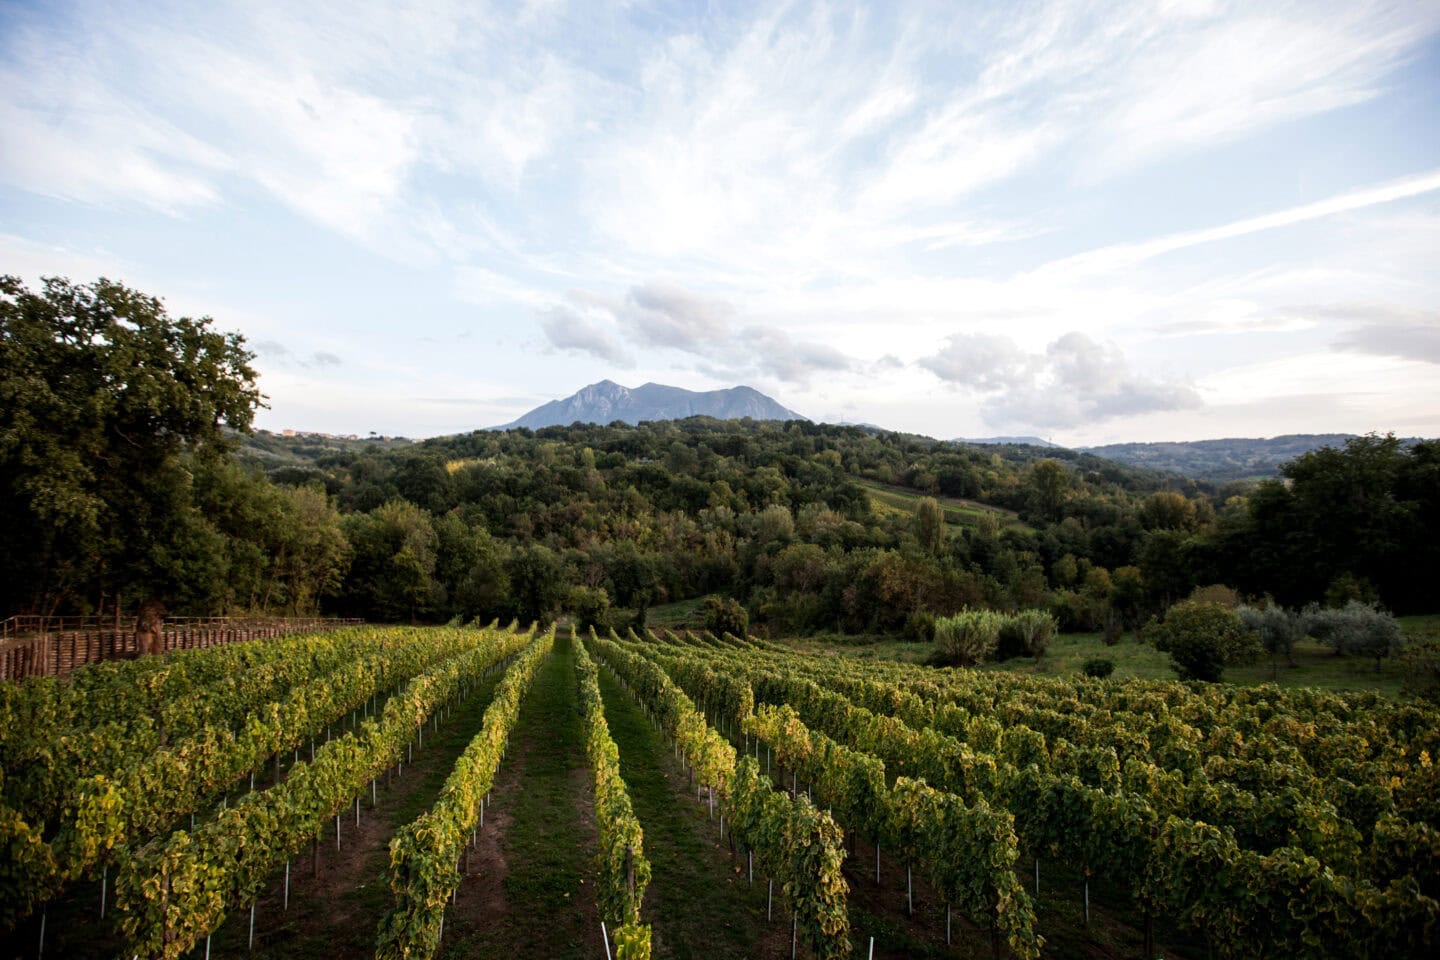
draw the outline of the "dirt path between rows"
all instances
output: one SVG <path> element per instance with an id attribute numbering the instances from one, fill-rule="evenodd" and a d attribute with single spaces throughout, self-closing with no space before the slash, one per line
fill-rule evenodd
<path id="1" fill-rule="evenodd" d="M 353 804 L 341 813 L 338 850 L 334 820 L 328 823 L 317 845 L 291 862 L 288 910 L 284 901 L 284 870 L 279 871 L 256 906 L 256 938 L 253 952 L 248 949 L 249 910 L 239 906 L 212 939 L 211 957 L 240 956 L 259 958 L 323 958 L 327 960 L 368 960 L 374 956 L 376 931 L 380 918 L 394 903 L 389 888 L 389 842 L 399 828 L 429 809 L 456 761 L 479 729 L 499 675 L 485 677 L 468 699 L 438 723 L 438 730 L 427 724 L 422 748 L 417 749 L 398 774 L 393 771 L 376 781 L 376 805 L 372 808 L 368 793 L 361 801 L 358 827 Z"/>
<path id="2" fill-rule="evenodd" d="M 766 923 L 766 879 L 758 874 L 750 885 L 743 856 L 733 857 L 728 842 L 719 839 L 718 822 L 709 818 L 708 804 L 697 802 L 687 776 L 664 739 L 606 669 L 601 668 L 600 684 L 608 725 L 620 751 L 621 772 L 643 830 L 645 854 L 652 864 L 652 879 L 644 900 L 642 915 L 652 926 L 653 956 L 659 960 L 698 960 L 702 958 L 789 958 L 790 926 L 777 900 L 773 921 Z"/>
<path id="3" fill-rule="evenodd" d="M 551 657 L 539 672 L 523 704 L 486 813 L 486 829 L 455 904 L 449 908 L 439 957 L 463 960 L 480 957 L 561 960 L 603 960 L 605 955 L 594 893 L 597 875 L 592 776 L 586 756 L 569 631 L 560 631 Z"/>

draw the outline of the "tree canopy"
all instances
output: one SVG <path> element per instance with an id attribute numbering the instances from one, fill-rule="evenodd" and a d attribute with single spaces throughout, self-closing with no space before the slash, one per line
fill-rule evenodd
<path id="1" fill-rule="evenodd" d="M 106 597 L 174 593 L 188 580 L 209 580 L 203 568 L 212 547 L 192 498 L 193 468 L 190 461 L 228 450 L 225 430 L 247 431 L 262 399 L 241 336 L 214 330 L 210 318 L 170 317 L 160 300 L 104 279 L 84 286 L 52 278 L 37 293 L 10 276 L 0 278 L 0 525 L 4 538 L 0 595 L 4 608 L 51 611 L 76 594 L 101 607 Z"/>

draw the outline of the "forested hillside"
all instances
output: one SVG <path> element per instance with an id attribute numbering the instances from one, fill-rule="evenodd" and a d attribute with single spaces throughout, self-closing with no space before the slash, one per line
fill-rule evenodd
<path id="1" fill-rule="evenodd" d="M 674 423 L 483 433 L 427 441 L 407 450 L 353 449 L 316 455 L 307 469 L 285 468 L 284 480 L 323 485 L 336 504 L 354 553 L 349 574 L 332 602 L 339 611 L 382 619 L 541 614 L 568 602 L 571 588 L 582 588 L 581 601 L 629 608 L 716 592 L 739 597 L 755 619 L 779 630 L 901 631 L 914 613 L 948 613 L 967 605 L 1012 608 L 1049 605 L 1067 628 L 1097 628 L 1109 613 L 1133 624 L 1204 584 L 1223 583 L 1294 606 L 1325 597 L 1327 590 L 1371 592 L 1399 611 L 1424 610 L 1436 561 L 1438 444 L 1424 442 L 1406 451 L 1393 439 L 1368 437 L 1302 457 L 1287 468 L 1287 477 L 1239 495 L 1082 454 L 1022 447 L 963 447 L 919 437 L 797 422 L 768 424 L 698 418 Z M 925 499 L 937 496 L 938 522 Z"/>
<path id="2" fill-rule="evenodd" d="M 242 340 L 186 318 L 170 320 L 158 301 L 110 283 L 78 287 L 59 280 L 38 296 L 13 283 L 8 290 L 0 456 L 5 488 L 0 609 L 13 612 L 105 614 L 158 599 L 172 614 L 331 611 L 385 622 L 547 617 L 565 608 L 639 618 L 650 605 L 713 594 L 729 595 L 771 631 L 925 632 L 928 619 L 970 607 L 1051 609 L 1065 630 L 1137 625 L 1200 586 L 1219 583 L 1291 606 L 1319 600 L 1376 599 L 1399 613 L 1432 610 L 1440 552 L 1440 444 L 1367 436 L 1301 456 L 1284 468 L 1284 479 L 1223 489 L 1073 451 L 1018 445 L 963 445 L 857 427 L 699 418 L 642 424 L 483 431 L 420 442 L 248 434 L 258 394 Z"/>
<path id="3" fill-rule="evenodd" d="M 1221 483 L 1277 477 L 1282 466 L 1300 456 L 1325 447 L 1341 448 L 1353 434 L 1295 434 L 1268 438 L 1233 438 L 1178 442 L 1120 443 L 1084 448 L 1087 452 L 1132 465 L 1174 472 L 1198 479 Z"/>

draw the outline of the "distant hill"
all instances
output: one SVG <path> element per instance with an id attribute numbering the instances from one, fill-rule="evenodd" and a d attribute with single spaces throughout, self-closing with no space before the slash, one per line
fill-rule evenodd
<path id="1" fill-rule="evenodd" d="M 1341 447 L 1353 434 L 1301 434 L 1262 438 L 1232 438 L 1184 442 L 1126 443 L 1078 448 L 1085 452 L 1126 464 L 1182 474 L 1191 478 L 1222 482 L 1276 477 L 1283 464 L 1311 451 L 1325 447 Z"/>
<path id="2" fill-rule="evenodd" d="M 645 421 L 675 420 L 693 416 L 709 416 L 717 419 L 796 420 L 808 419 L 752 388 L 744 386 L 700 392 L 650 382 L 632 389 L 607 379 L 583 388 L 568 398 L 549 402 L 496 429 L 527 428 L 536 429 L 549 426 L 563 426 L 578 422 L 604 425 L 616 421 L 635 424 Z"/>
<path id="3" fill-rule="evenodd" d="M 1042 447 L 1058 447 L 1058 445 L 1038 437 L 1030 436 L 997 436 L 984 438 L 956 438 L 950 442 L 969 444 L 992 445 L 1028 445 Z"/>

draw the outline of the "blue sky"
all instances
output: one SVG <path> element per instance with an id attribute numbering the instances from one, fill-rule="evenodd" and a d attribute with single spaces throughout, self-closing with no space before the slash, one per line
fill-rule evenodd
<path id="1" fill-rule="evenodd" d="M 866 421 L 941 437 L 1033 433 L 1071 444 L 1337 431 L 1440 435 L 1440 2 L 1259 3 L 603 4 L 552 2 L 522 4 L 252 3 L 244 4 L 0 3 L 0 273 L 120 279 L 247 336 L 269 401 L 261 427 L 428 436 L 495 424 L 601 378 L 706 389 L 746 382 L 814 419 Z"/>

